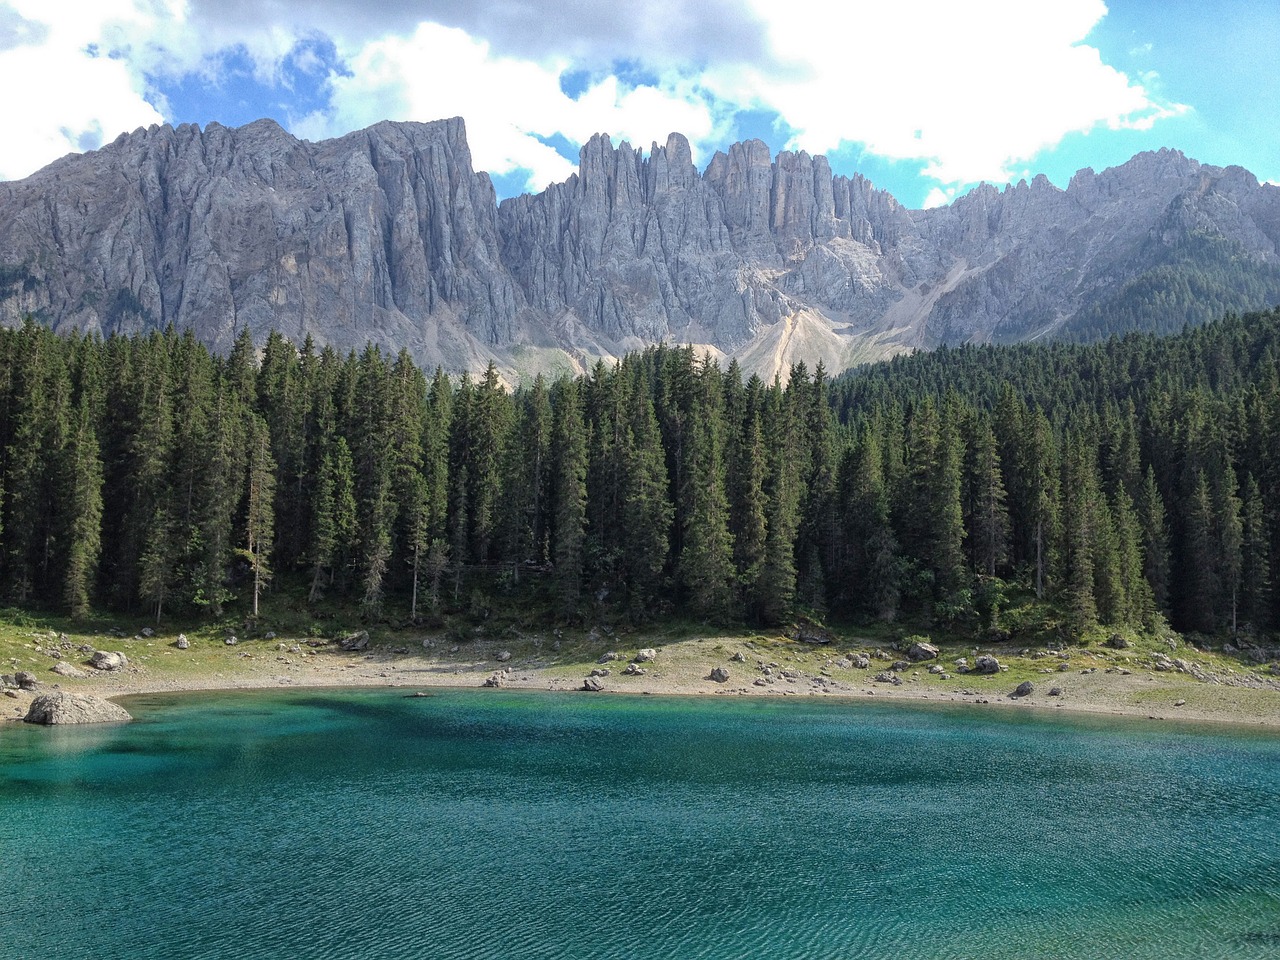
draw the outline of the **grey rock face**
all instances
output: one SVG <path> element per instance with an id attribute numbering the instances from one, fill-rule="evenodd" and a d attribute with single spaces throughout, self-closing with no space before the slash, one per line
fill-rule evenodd
<path id="1" fill-rule="evenodd" d="M 125 709 L 114 703 L 94 696 L 61 692 L 37 697 L 33 700 L 24 719 L 28 723 L 49 725 L 58 724 L 74 724 L 127 721 L 132 719 Z"/>
<path id="2" fill-rule="evenodd" d="M 1000 672 L 1001 666 L 997 658 L 993 656 L 984 654 L 977 657 L 973 668 L 975 672 L 982 674 L 994 674 Z"/>
<path id="3" fill-rule="evenodd" d="M 473 170 L 463 122 L 457 118 L 429 123 L 382 123 L 334 140 L 306 143 L 265 119 L 240 128 L 155 127 L 122 136 L 100 151 L 64 158 L 20 182 L 0 184 L 0 324 L 34 313 L 56 329 L 127 333 L 175 324 L 223 352 L 246 327 L 260 345 L 270 330 L 344 349 L 407 349 L 420 364 L 478 371 L 492 361 L 512 380 L 541 369 L 576 367 L 664 340 L 698 344 L 767 377 L 799 360 L 834 370 L 920 346 L 1024 339 L 1053 332 L 1165 258 L 1191 235 L 1224 238 L 1248 261 L 1280 266 L 1280 188 L 1263 185 L 1241 168 L 1203 166 L 1174 151 L 1143 154 L 1112 170 L 1079 172 L 1064 192 L 1042 177 L 1000 190 L 985 184 L 947 207 L 911 212 L 861 177 L 833 176 L 825 158 L 785 152 L 772 159 L 760 140 L 736 144 L 697 171 L 686 139 L 677 133 L 645 152 L 600 134 L 582 147 L 578 172 L 560 185 L 498 203 L 488 176 Z"/>
<path id="4" fill-rule="evenodd" d="M 114 671 L 122 669 L 128 665 L 127 657 L 121 652 L 96 651 L 90 659 L 90 665 L 98 670 L 107 671 Z"/>
<path id="5" fill-rule="evenodd" d="M 361 630 L 346 636 L 339 640 L 339 646 L 343 651 L 356 652 L 367 650 L 369 646 L 370 638 L 367 631 Z"/>

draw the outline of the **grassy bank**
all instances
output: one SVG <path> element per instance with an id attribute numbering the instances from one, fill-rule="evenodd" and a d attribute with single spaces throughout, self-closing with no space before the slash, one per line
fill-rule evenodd
<path id="1" fill-rule="evenodd" d="M 411 687 L 496 683 L 501 686 L 577 690 L 592 670 L 609 671 L 598 679 L 605 692 L 669 694 L 906 698 L 1280 726 L 1280 676 L 1275 665 L 1247 652 L 1193 646 L 1175 637 L 1133 637 L 1119 650 L 1105 633 L 1068 646 L 975 643 L 963 637 L 930 637 L 941 652 L 934 661 L 910 662 L 905 653 L 912 639 L 901 629 L 812 631 L 826 643 L 804 642 L 790 632 L 722 631 L 680 621 L 643 629 L 613 626 L 532 629 L 517 622 L 453 623 L 434 628 L 379 626 L 366 630 L 335 615 L 309 621 L 277 615 L 249 623 L 235 617 L 215 623 L 153 627 L 140 620 L 106 617 L 78 621 L 0 609 L 0 673 L 32 672 L 43 689 L 83 690 L 109 696 L 141 692 L 274 686 L 393 685 Z M 93 650 L 122 651 L 130 662 L 124 670 L 103 673 L 87 665 Z M 32 694 L 18 692 L 0 703 L 8 720 L 22 715 Z M 990 675 L 964 669 L 985 653 L 997 657 L 1002 669 Z M 658 651 L 654 661 L 637 665 L 644 673 L 623 672 L 644 647 Z M 52 671 L 60 660 L 85 674 L 67 678 Z M 1028 696 L 1011 696 L 1025 680 L 1035 687 Z M 709 679 L 716 666 L 728 670 L 728 681 Z M 342 639 L 354 636 L 358 649 L 343 649 Z"/>

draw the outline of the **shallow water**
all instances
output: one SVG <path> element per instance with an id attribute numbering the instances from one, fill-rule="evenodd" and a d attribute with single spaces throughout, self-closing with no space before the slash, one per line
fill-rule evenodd
<path id="1" fill-rule="evenodd" d="M 625 697 L 448 689 L 416 700 L 399 691 L 306 691 L 138 697 L 127 702 L 137 722 L 110 728 L 0 729 L 0 957 L 189 958 L 934 958 L 1273 958 L 1280 955 L 1280 736 L 1119 720 L 854 703 Z"/>

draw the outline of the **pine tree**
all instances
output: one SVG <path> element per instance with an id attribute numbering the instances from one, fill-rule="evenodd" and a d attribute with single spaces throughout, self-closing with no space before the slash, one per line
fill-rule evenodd
<path id="1" fill-rule="evenodd" d="M 587 491 L 586 486 L 588 448 L 578 383 L 570 379 L 557 382 L 553 398 L 553 454 L 555 465 L 553 501 L 555 532 L 553 552 L 556 592 L 561 613 L 571 616 L 576 613 L 581 594 L 583 571 L 583 551 L 586 534 Z"/>
<path id="2" fill-rule="evenodd" d="M 734 595 L 733 582 L 732 540 L 729 530 L 728 504 L 724 484 L 723 451 L 724 421 L 719 369 L 707 359 L 698 366 L 686 448 L 689 501 L 685 521 L 683 551 L 680 558 L 680 574 L 692 611 L 700 617 L 718 620 L 729 616 Z"/>
<path id="3" fill-rule="evenodd" d="M 1242 554 L 1239 609 L 1242 621 L 1257 633 L 1270 628 L 1271 583 L 1270 570 L 1271 564 L 1270 539 L 1266 523 L 1263 500 L 1259 486 L 1252 474 L 1247 474 L 1242 509 Z"/>
<path id="4" fill-rule="evenodd" d="M 674 513 L 670 500 L 664 450 L 651 396 L 647 387 L 633 386 L 633 403 L 624 456 L 623 533 L 625 573 L 631 617 L 636 622 L 650 619 L 658 603 L 669 555 L 670 534 Z"/>
<path id="5" fill-rule="evenodd" d="M 1182 629 L 1208 633 L 1214 630 L 1213 602 L 1214 596 L 1212 581 L 1215 568 L 1215 553 L 1213 541 L 1213 513 L 1208 484 L 1202 472 L 1195 475 L 1188 500 L 1183 509 L 1183 531 L 1181 541 L 1178 587 L 1174 594 L 1177 599 L 1177 623 Z"/>
<path id="6" fill-rule="evenodd" d="M 347 555 L 355 541 L 357 510 L 354 491 L 354 469 L 349 448 L 344 436 L 338 435 L 329 438 L 329 448 L 323 456 L 317 480 L 311 528 L 312 535 L 309 553 L 312 565 L 312 581 L 308 602 L 315 603 L 321 598 L 324 583 L 333 583 L 335 570 L 346 568 L 342 558 Z"/>
<path id="7" fill-rule="evenodd" d="M 997 442 L 989 421 L 981 417 L 972 428 L 972 438 L 969 444 L 964 488 L 966 541 L 970 562 L 974 570 L 987 577 L 993 577 L 1006 561 L 1009 524 L 1009 518 Z"/>
<path id="8" fill-rule="evenodd" d="M 1154 469 L 1149 466 L 1143 482 L 1137 507 L 1143 560 L 1143 574 L 1149 588 L 1154 610 L 1162 614 L 1169 613 L 1169 546 L 1163 501 L 1155 479 Z"/>
<path id="9" fill-rule="evenodd" d="M 64 598 L 73 618 L 84 617 L 89 611 L 101 545 L 102 497 L 102 467 L 93 414 L 93 392 L 82 388 L 77 408 L 74 431 L 65 456 L 66 501 L 66 569 L 64 579 Z"/>
<path id="10" fill-rule="evenodd" d="M 766 550 L 767 528 L 765 483 L 768 464 L 761 422 L 764 389 L 758 378 L 753 377 L 741 403 L 740 422 L 729 421 L 730 435 L 737 435 L 730 447 L 726 485 L 730 508 L 730 527 L 734 544 L 734 562 L 738 581 L 747 587 L 758 581 Z"/>
<path id="11" fill-rule="evenodd" d="M 1095 553 L 1099 537 L 1097 504 L 1101 498 L 1092 450 L 1079 434 L 1072 434 L 1068 441 L 1063 464 L 1063 482 L 1064 498 L 1061 532 L 1062 541 L 1061 550 L 1063 569 L 1061 596 L 1070 628 L 1078 637 L 1096 625 L 1098 620 L 1098 610 L 1096 598 Z"/>
<path id="12" fill-rule="evenodd" d="M 794 418 L 794 409 L 785 402 L 780 386 L 776 383 L 765 397 L 763 419 L 767 471 L 764 482 L 766 534 L 759 572 L 750 592 L 749 612 L 755 621 L 770 625 L 780 624 L 792 609 L 797 593 L 799 575 L 796 562 L 796 551 L 801 518 L 802 481 L 799 475 L 799 466 L 803 423 Z M 818 548 L 810 541 L 810 553 Z"/>
<path id="13" fill-rule="evenodd" d="M 255 619 L 259 614 L 260 593 L 272 580 L 271 556 L 274 533 L 274 516 L 276 465 L 271 453 L 271 438 L 266 422 L 255 414 L 250 418 L 248 436 L 248 467 L 246 479 L 246 496 L 245 545 L 242 554 L 248 563 L 253 577 L 252 612 Z"/>

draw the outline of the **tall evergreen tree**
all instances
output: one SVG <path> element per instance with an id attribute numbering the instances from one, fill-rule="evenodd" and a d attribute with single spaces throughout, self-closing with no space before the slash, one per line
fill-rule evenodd
<path id="1" fill-rule="evenodd" d="M 249 420 L 248 445 L 248 466 L 246 478 L 246 510 L 244 559 L 248 562 L 252 578 L 252 611 L 254 618 L 259 615 L 260 592 L 272 581 L 271 555 L 274 533 L 274 517 L 276 465 L 272 456 L 269 429 L 261 417 L 255 414 Z"/>
<path id="2" fill-rule="evenodd" d="M 555 537 L 553 550 L 556 592 L 560 611 L 566 615 L 575 615 L 580 600 L 584 567 L 583 555 L 586 532 L 588 444 L 578 384 L 571 380 L 561 380 L 556 385 L 553 408 L 553 448 L 555 465 L 554 496 Z"/>
<path id="3" fill-rule="evenodd" d="M 718 367 L 706 359 L 698 367 L 686 447 L 689 502 L 685 518 L 683 549 L 680 559 L 680 576 L 692 610 L 696 615 L 713 620 L 723 619 L 730 614 L 734 596 L 734 574 L 727 498 L 725 494 L 723 461 L 724 435 L 723 398 Z"/>

